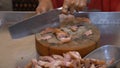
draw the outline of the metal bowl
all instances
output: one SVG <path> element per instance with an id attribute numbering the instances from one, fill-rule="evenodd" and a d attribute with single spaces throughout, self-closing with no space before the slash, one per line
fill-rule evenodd
<path id="1" fill-rule="evenodd" d="M 109 67 L 111 65 L 110 62 L 113 61 L 112 65 L 113 64 L 116 63 L 120 58 L 120 47 L 111 45 L 105 45 L 95 50 L 83 58 L 92 58 L 106 61 L 106 63 Z M 120 62 L 116 64 L 116 68 L 120 68 Z"/>

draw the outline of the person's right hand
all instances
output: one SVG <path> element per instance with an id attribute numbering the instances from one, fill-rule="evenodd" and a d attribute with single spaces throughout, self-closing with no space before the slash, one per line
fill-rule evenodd
<path id="1" fill-rule="evenodd" d="M 53 6 L 51 0 L 39 0 L 39 4 L 37 8 L 36 9 L 36 13 L 38 14 L 46 12 L 53 9 Z"/>

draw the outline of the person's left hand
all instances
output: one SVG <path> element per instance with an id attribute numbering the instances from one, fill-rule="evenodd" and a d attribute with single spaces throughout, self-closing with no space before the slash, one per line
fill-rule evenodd
<path id="1" fill-rule="evenodd" d="M 66 14 L 67 13 L 73 13 L 75 11 L 79 11 L 83 10 L 86 6 L 87 4 L 87 0 L 64 0 L 62 12 Z"/>

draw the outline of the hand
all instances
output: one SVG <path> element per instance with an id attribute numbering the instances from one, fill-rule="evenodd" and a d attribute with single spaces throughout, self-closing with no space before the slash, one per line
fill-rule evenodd
<path id="1" fill-rule="evenodd" d="M 62 12 L 66 14 L 69 13 L 73 13 L 75 11 L 79 11 L 83 10 L 86 6 L 87 4 L 87 0 L 64 0 Z"/>
<path id="2" fill-rule="evenodd" d="M 48 11 L 53 9 L 52 3 L 51 0 L 39 0 L 39 4 L 37 8 L 36 9 L 37 14 L 40 14 Z"/>

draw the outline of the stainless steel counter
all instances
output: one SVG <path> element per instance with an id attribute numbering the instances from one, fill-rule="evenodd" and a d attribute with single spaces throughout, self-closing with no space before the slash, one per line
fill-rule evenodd
<path id="1" fill-rule="evenodd" d="M 34 16 L 34 12 L 0 12 L 0 17 L 2 21 L 1 20 L 2 26 L 0 26 L 0 68 L 16 68 L 18 66 L 23 66 L 33 58 L 36 58 L 37 53 L 36 55 L 35 44 L 34 35 L 19 39 L 12 39 L 9 33 L 8 28 L 10 26 L 14 24 L 18 21 L 25 20 L 23 19 L 28 18 L 32 16 L 33 14 Z"/>
<path id="2" fill-rule="evenodd" d="M 2 26 L 2 28 L 0 28 L 0 68 L 16 68 L 16 66 L 20 66 L 18 65 L 23 66 L 25 62 L 26 64 L 31 58 L 35 58 L 36 57 L 35 44 L 34 35 L 20 39 L 11 39 L 10 34 L 9 34 L 7 26 Z"/>
<path id="3" fill-rule="evenodd" d="M 16 68 L 18 66 L 23 66 L 33 58 L 36 58 L 37 56 L 37 54 L 35 48 L 35 44 L 34 35 L 33 35 L 26 37 L 18 39 L 12 39 L 8 31 L 8 27 L 13 24 L 14 24 L 18 21 L 23 20 L 26 18 L 28 18 L 32 16 L 33 14 L 34 16 L 34 12 L 8 12 L 10 13 L 6 12 L 0 12 L 0 19 L 4 20 L 2 22 L 2 26 L 0 28 L 0 68 Z M 104 13 L 100 14 L 101 15 L 103 15 L 104 16 L 100 17 L 96 15 L 97 14 L 99 15 L 99 14 L 100 13 L 98 13 L 94 14 L 93 13 L 94 18 L 90 17 L 91 15 L 89 16 L 93 23 L 94 24 L 98 27 L 101 33 L 101 40 L 100 45 L 110 44 L 113 45 L 120 46 L 120 20 L 119 22 L 120 18 L 120 13 L 117 13 L 116 16 L 106 13 Z M 113 22 L 110 17 L 110 15 L 114 20 Z M 114 19 L 113 17 L 117 17 Z"/>

